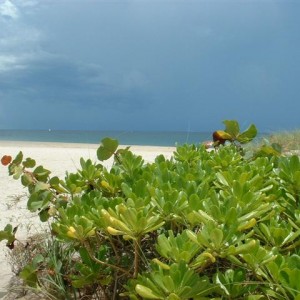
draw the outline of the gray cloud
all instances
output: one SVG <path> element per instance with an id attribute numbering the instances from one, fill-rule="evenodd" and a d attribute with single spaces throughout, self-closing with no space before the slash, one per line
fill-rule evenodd
<path id="1" fill-rule="evenodd" d="M 300 64 L 299 59 L 300 43 L 298 39 L 300 5 L 293 1 L 185 1 L 88 1 L 84 3 L 78 0 L 68 1 L 7 0 L 0 2 L 0 39 L 0 107 L 8 107 L 11 111 L 4 116 L 0 113 L 2 127 L 35 127 L 36 122 L 46 127 L 77 128 L 83 127 L 92 129 L 98 127 L 135 129 L 206 130 L 220 126 L 222 119 L 233 118 L 253 122 L 264 128 L 279 127 L 276 119 L 281 119 L 281 126 L 293 127 L 298 124 L 295 103 L 300 91 L 298 83 Z M 16 105 L 21 108 L 19 113 L 13 109 Z"/>

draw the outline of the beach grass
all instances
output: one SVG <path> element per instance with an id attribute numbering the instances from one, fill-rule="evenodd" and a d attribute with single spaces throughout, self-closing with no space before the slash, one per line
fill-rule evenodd
<path id="1" fill-rule="evenodd" d="M 259 148 L 263 145 L 268 144 L 268 145 L 277 144 L 282 148 L 282 152 L 286 153 L 291 152 L 297 151 L 296 152 L 300 151 L 300 129 L 297 130 L 287 131 L 280 131 L 269 134 L 262 135 L 261 137 L 257 138 L 247 145 L 246 146 L 247 149 L 254 150 Z"/>
<path id="2" fill-rule="evenodd" d="M 284 151 L 300 150 L 300 129 L 296 130 L 290 131 L 284 131 L 276 132 L 272 134 L 268 137 L 269 142 L 271 143 L 275 143 L 280 144 L 283 148 Z"/>

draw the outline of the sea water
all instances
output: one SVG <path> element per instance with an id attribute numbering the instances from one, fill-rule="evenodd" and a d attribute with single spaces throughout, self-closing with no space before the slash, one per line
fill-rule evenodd
<path id="1" fill-rule="evenodd" d="M 103 138 L 108 137 L 116 139 L 123 145 L 138 145 L 161 146 L 173 146 L 187 144 L 198 144 L 206 140 L 211 140 L 211 133 L 207 132 L 152 132 L 130 131 L 78 131 L 52 130 L 0 130 L 0 140 L 5 141 L 23 141 L 46 142 L 77 143 L 84 143 L 99 144 Z"/>

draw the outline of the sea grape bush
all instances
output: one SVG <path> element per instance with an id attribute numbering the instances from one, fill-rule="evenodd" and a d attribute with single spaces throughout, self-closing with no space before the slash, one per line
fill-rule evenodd
<path id="1" fill-rule="evenodd" d="M 241 132 L 240 131 L 240 127 L 238 122 L 234 120 L 227 120 L 223 121 L 223 122 L 225 126 L 225 130 L 218 130 L 214 132 L 213 133 L 213 140 L 216 146 L 217 145 L 224 145 L 227 141 L 232 143 L 238 146 L 241 144 L 243 144 L 247 143 L 251 141 L 255 138 L 257 134 L 257 130 L 255 125 L 251 124 L 245 131 Z"/>
<path id="2" fill-rule="evenodd" d="M 97 151 L 99 162 L 80 159 L 81 169 L 74 173 L 67 173 L 64 179 L 52 177 L 50 171 L 41 166 L 37 166 L 31 158 L 24 159 L 21 152 L 12 160 L 6 158 L 10 175 L 19 180 L 28 188 L 29 196 L 27 205 L 29 210 L 39 214 L 41 221 L 51 221 L 52 237 L 48 240 L 56 245 L 55 265 L 47 253 L 40 253 L 20 274 L 27 284 L 38 289 L 42 286 L 50 291 L 53 299 L 69 299 L 95 297 L 99 299 L 196 299 L 200 300 L 211 299 L 300 299 L 300 162 L 298 156 L 274 155 L 273 151 L 259 151 L 245 155 L 235 143 L 220 145 L 213 151 L 208 152 L 203 145 L 179 145 L 170 160 L 160 154 L 153 163 L 145 163 L 142 157 L 132 153 L 129 148 L 119 150 L 117 140 L 105 138 Z M 11 224 L 0 232 L 0 240 L 7 240 L 11 248 L 14 244 L 16 234 Z M 226 129 L 237 138 L 239 130 L 237 121 L 225 121 Z M 252 124 L 249 130 L 242 134 L 240 141 L 250 141 L 255 135 L 256 129 Z M 108 170 L 100 162 L 112 156 L 116 157 L 113 166 Z"/>

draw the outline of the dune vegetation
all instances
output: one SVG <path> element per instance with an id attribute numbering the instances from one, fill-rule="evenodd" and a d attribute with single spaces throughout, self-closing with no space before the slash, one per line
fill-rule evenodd
<path id="1" fill-rule="evenodd" d="M 118 141 L 108 138 L 103 140 L 97 151 L 98 161 L 81 158 L 81 168 L 75 173 L 67 173 L 64 179 L 51 176 L 51 172 L 30 158 L 24 158 L 21 152 L 13 159 L 8 155 L 2 158 L 2 164 L 7 165 L 9 174 L 20 181 L 29 191 L 27 207 L 31 211 L 39 214 L 41 222 L 50 222 L 51 232 L 42 242 L 20 245 L 34 254 L 26 261 L 19 275 L 29 287 L 51 299 L 167 299 L 171 300 L 240 299 L 256 300 L 263 299 L 300 299 L 300 161 L 298 155 L 285 155 L 275 140 L 255 147 L 245 147 L 256 137 L 257 131 L 254 125 L 241 132 L 237 121 L 227 119 L 224 123 L 225 129 L 214 132 L 214 144 L 210 152 L 202 144 L 178 146 L 170 160 L 159 154 L 153 163 L 145 163 L 142 157 L 131 152 L 130 148 L 119 149 Z M 12 250 L 20 246 L 15 227 L 9 224 L 0 233 L 0 240 L 5 240 Z M 106 169 L 101 163 L 111 157 L 115 159 L 112 168 Z"/>
<path id="2" fill-rule="evenodd" d="M 271 143 L 275 143 L 281 145 L 284 151 L 289 151 L 300 150 L 300 130 L 293 130 L 291 131 L 284 131 L 276 132 L 272 134 L 268 135 L 267 140 Z"/>

